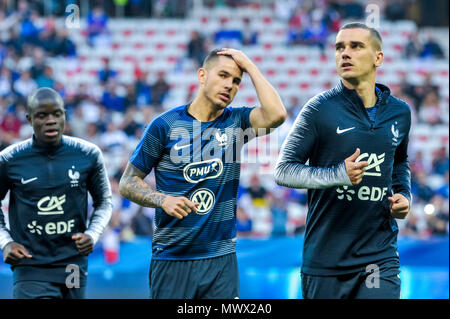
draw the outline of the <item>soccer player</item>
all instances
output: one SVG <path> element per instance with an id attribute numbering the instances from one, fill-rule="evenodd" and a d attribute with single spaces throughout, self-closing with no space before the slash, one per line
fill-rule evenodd
<path id="1" fill-rule="evenodd" d="M 382 41 L 378 31 L 361 23 L 351 23 L 343 26 L 337 34 L 335 45 L 335 57 L 337 70 L 341 80 L 337 86 L 310 99 L 302 109 L 282 146 L 275 172 L 276 183 L 283 186 L 308 189 L 308 211 L 303 251 L 302 278 L 302 292 L 304 298 L 400 298 L 399 258 L 397 252 L 397 240 L 398 228 L 395 218 L 405 218 L 409 210 L 411 197 L 410 188 L 410 172 L 407 156 L 408 136 L 411 122 L 409 105 L 392 96 L 388 87 L 376 82 L 376 69 L 383 63 Z"/>
<path id="2" fill-rule="evenodd" d="M 285 121 L 286 112 L 280 97 L 251 60 L 241 51 L 227 48 L 210 51 L 198 73 L 199 88 L 197 95 L 191 103 L 170 110 L 157 117 L 147 126 L 142 139 L 131 157 L 120 182 L 120 191 L 123 196 L 142 206 L 156 207 L 155 221 L 156 227 L 152 245 L 152 257 L 150 269 L 150 298 L 239 298 L 239 287 L 235 247 L 236 237 L 236 200 L 240 171 L 240 164 L 237 158 L 246 139 L 267 133 L 267 129 L 278 127 Z M 228 107 L 237 93 L 243 72 L 249 73 L 262 107 L 250 108 L 246 107 L 234 108 Z M 143 179 L 155 168 L 156 190 L 152 189 Z"/>
<path id="3" fill-rule="evenodd" d="M 27 103 L 27 118 L 34 131 L 33 138 L 10 146 L 0 153 L 0 200 L 4 199 L 8 191 L 10 192 L 9 209 L 9 228 L 6 227 L 3 212 L 0 211 L 0 245 L 5 263 L 11 264 L 14 285 L 13 296 L 20 299 L 37 298 L 84 298 L 88 259 L 87 257 L 110 220 L 112 211 L 111 190 L 100 149 L 96 146 L 80 139 L 63 135 L 65 124 L 65 112 L 63 98 L 52 88 L 41 88 L 29 95 Z M 92 216 L 88 221 L 88 191 L 92 197 L 94 209 Z"/>

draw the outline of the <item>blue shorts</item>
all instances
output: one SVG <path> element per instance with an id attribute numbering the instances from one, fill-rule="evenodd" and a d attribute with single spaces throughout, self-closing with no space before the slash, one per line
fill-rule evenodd
<path id="1" fill-rule="evenodd" d="M 151 260 L 149 279 L 150 281 L 150 298 L 155 299 L 232 299 L 239 298 L 239 283 L 237 261 L 236 253 L 233 253 L 222 256 L 213 258 L 194 260 Z"/>
<path id="2" fill-rule="evenodd" d="M 68 288 L 65 284 L 31 280 L 22 280 L 14 283 L 13 294 L 14 299 L 85 299 L 85 286 L 81 286 L 78 288 Z"/>
<path id="3" fill-rule="evenodd" d="M 311 275 L 302 273 L 302 294 L 304 299 L 400 299 L 400 292 L 401 282 L 399 274 L 398 262 L 391 262 L 381 265 L 377 268 L 370 266 L 364 271 L 354 273 L 332 276 L 323 276 Z"/>

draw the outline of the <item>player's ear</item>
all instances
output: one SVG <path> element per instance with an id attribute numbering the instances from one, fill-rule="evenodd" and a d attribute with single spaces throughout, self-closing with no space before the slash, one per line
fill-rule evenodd
<path id="1" fill-rule="evenodd" d="M 29 124 L 32 125 L 32 119 L 30 114 L 28 113 L 26 113 L 26 118 Z"/>
<path id="2" fill-rule="evenodd" d="M 381 66 L 381 63 L 382 65 L 384 59 L 384 55 L 382 51 L 377 51 L 375 52 L 376 56 L 375 63 L 375 67 L 377 67 Z"/>
<path id="3" fill-rule="evenodd" d="M 207 74 L 207 70 L 204 68 L 199 68 L 197 74 L 199 83 L 202 84 L 204 84 L 206 81 Z"/>

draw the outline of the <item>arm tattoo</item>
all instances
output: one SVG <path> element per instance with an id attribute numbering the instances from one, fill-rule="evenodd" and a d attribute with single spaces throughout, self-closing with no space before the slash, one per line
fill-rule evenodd
<path id="1" fill-rule="evenodd" d="M 119 184 L 119 187 L 121 195 L 130 200 L 144 207 L 161 207 L 166 195 L 165 195 L 154 190 L 143 180 L 145 178 L 146 174 L 145 174 L 133 166 L 129 162 L 122 177 Z"/>

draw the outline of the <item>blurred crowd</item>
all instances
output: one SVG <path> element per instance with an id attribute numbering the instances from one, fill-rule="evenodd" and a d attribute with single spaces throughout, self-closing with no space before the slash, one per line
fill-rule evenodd
<path id="1" fill-rule="evenodd" d="M 53 19 L 41 19 L 39 12 L 28 1 L 18 0 L 16 8 L 0 9 L 0 150 L 31 135 L 32 131 L 26 120 L 26 97 L 38 87 L 52 87 L 63 96 L 67 113 L 66 134 L 81 137 L 98 145 L 104 153 L 107 162 L 114 198 L 114 212 L 110 227 L 104 238 L 105 245 L 114 247 L 119 237 L 123 240 L 129 240 L 139 235 L 152 236 L 154 209 L 140 207 L 121 197 L 118 190 L 118 183 L 129 156 L 139 141 L 146 124 L 163 111 L 174 106 L 164 103 L 171 89 L 164 72 L 159 72 L 151 83 L 146 73 L 136 68 L 134 83 L 124 84 L 117 80 L 117 71 L 111 68 L 108 58 L 104 59 L 103 67 L 95 74 L 100 84 L 100 91 L 94 91 L 84 83 L 74 90 L 68 88 L 54 77 L 52 65 L 47 58 L 58 56 L 73 58 L 77 56 L 77 49 L 64 29 L 56 28 Z M 305 190 L 295 190 L 279 187 L 267 187 L 255 173 L 250 179 L 247 186 L 240 186 L 237 217 L 238 236 L 284 236 L 302 233 L 305 225 L 307 196 Z M 444 145 L 427 160 L 420 149 L 411 151 L 410 161 L 412 177 L 413 205 L 408 219 L 401 222 L 401 234 L 424 237 L 440 234 L 448 234 L 449 223 L 448 190 L 449 165 L 448 150 Z M 325 1 L 276 1 L 273 14 L 279 19 L 284 19 L 289 26 L 288 41 L 290 45 L 302 44 L 323 46 L 323 37 L 338 30 L 343 18 L 360 17 L 365 13 L 358 1 L 344 1 L 341 5 Z M 431 73 L 423 85 L 410 84 L 405 76 L 399 90 L 393 93 L 407 102 L 412 108 L 414 124 L 428 124 L 431 130 L 437 124 L 448 124 L 448 106 L 443 108 L 438 86 L 433 83 Z M 193 32 L 187 46 L 186 57 L 200 65 L 211 43 L 219 46 L 232 40 L 246 46 L 258 43 L 258 32 L 249 26 L 239 30 L 222 29 L 209 38 L 197 32 Z M 86 17 L 86 41 L 94 47 L 101 36 L 108 33 L 108 15 L 102 6 L 95 6 Z M 415 58 L 441 59 L 446 57 L 438 42 L 431 37 L 424 43 L 420 43 L 414 35 L 404 50 L 404 59 Z M 295 100 L 294 105 L 288 104 L 289 117 L 281 130 L 286 134 L 304 101 Z M 230 6 L 244 5 L 245 1 L 223 1 L 221 5 Z M 158 1 L 164 10 L 165 6 L 174 5 L 177 1 Z M 134 6 L 144 5 L 144 1 L 130 1 Z M 147 178 L 147 182 L 154 185 L 154 179 L 151 173 Z"/>

